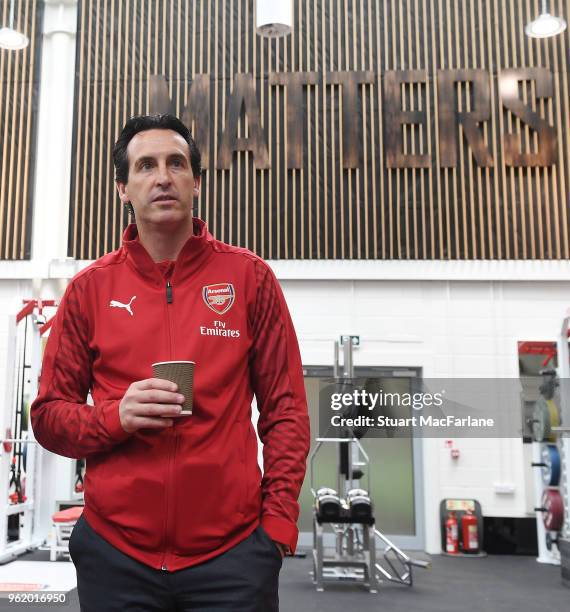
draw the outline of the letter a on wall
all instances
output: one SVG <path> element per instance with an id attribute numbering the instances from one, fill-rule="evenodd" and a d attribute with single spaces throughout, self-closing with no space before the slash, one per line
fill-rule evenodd
<path id="1" fill-rule="evenodd" d="M 217 169 L 230 169 L 234 151 L 249 151 L 253 153 L 255 167 L 262 169 L 270 168 L 268 151 L 260 121 L 260 112 L 252 75 L 246 74 L 237 74 L 235 86 L 229 101 L 225 128 L 222 138 L 218 156 Z M 237 136 L 239 122 L 242 114 L 244 108 L 248 123 L 249 134 L 247 138 Z"/>

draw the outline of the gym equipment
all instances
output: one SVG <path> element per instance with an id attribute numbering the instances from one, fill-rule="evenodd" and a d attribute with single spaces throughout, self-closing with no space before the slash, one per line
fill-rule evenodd
<path id="1" fill-rule="evenodd" d="M 36 393 L 39 368 L 40 342 L 39 327 L 46 323 L 41 308 L 53 304 L 26 300 L 22 310 L 8 319 L 8 347 L 7 362 L 10 366 L 6 371 L 6 393 L 0 428 L 2 433 L 0 459 L 0 497 L 4 500 L 0 517 L 0 563 L 14 558 L 34 545 L 39 545 L 42 539 L 38 532 L 37 512 L 41 465 L 38 457 L 40 453 L 28 424 L 29 401 Z"/>
<path id="2" fill-rule="evenodd" d="M 77 459 L 76 462 L 75 480 L 74 489 L 75 493 L 82 494 L 84 490 L 84 474 L 86 463 L 84 459 Z"/>
<path id="3" fill-rule="evenodd" d="M 547 400 L 553 399 L 555 397 L 557 390 L 559 386 L 559 382 L 557 378 L 557 374 L 555 369 L 544 369 L 539 372 L 543 379 L 542 383 L 539 388 L 540 394 Z M 556 354 L 556 349 L 554 349 L 554 357 Z"/>
<path id="4" fill-rule="evenodd" d="M 73 463 L 70 459 L 56 456 L 37 445 L 29 423 L 29 408 L 32 399 L 36 397 L 41 364 L 43 335 L 51 326 L 53 319 L 47 320 L 43 309 L 56 307 L 56 302 L 51 300 L 23 300 L 24 307 L 16 314 L 9 317 L 8 325 L 7 362 L 10 366 L 6 371 L 6 392 L 0 425 L 0 498 L 4 499 L 0 516 L 0 563 L 11 560 L 30 549 L 41 545 L 49 535 L 52 525 L 51 517 L 57 494 L 62 495 L 62 488 L 72 490 L 72 469 Z M 64 473 L 69 469 L 69 478 L 62 477 L 62 467 Z"/>
<path id="5" fill-rule="evenodd" d="M 548 531 L 545 526 L 543 508 L 544 508 L 543 493 L 547 490 L 544 477 L 545 463 L 543 460 L 543 453 L 545 445 L 537 442 L 532 442 L 532 461 L 531 465 L 535 467 L 533 477 L 534 500 L 536 516 L 536 524 L 538 547 L 538 553 L 537 562 L 555 565 L 560 565 L 560 559 L 558 551 L 555 547 L 547 547 L 547 540 Z"/>
<path id="6" fill-rule="evenodd" d="M 558 541 L 558 546 L 563 584 L 570 587 L 570 401 L 568 384 L 570 377 L 570 354 L 569 345 L 570 309 L 568 309 L 563 320 L 557 343 L 558 359 L 557 375 L 561 386 L 560 399 L 561 425 L 553 428 L 553 432 L 560 436 L 558 444 L 560 455 L 561 464 L 560 493 L 562 498 L 564 521 Z"/>
<path id="7" fill-rule="evenodd" d="M 335 520 L 339 518 L 341 514 L 341 502 L 340 498 L 334 489 L 323 487 L 316 492 L 315 505 L 315 511 L 317 515 L 317 520 L 324 522 Z"/>
<path id="8" fill-rule="evenodd" d="M 54 535 L 50 547 L 50 561 L 56 561 L 61 555 L 69 559 L 69 540 L 72 531 L 76 523 L 79 519 L 83 511 L 83 506 L 72 506 L 70 508 L 56 512 L 52 516 Z"/>
<path id="9" fill-rule="evenodd" d="M 542 461 L 537 463 L 533 462 L 532 467 L 541 467 L 542 479 L 545 487 L 554 487 L 558 486 L 560 479 L 561 464 L 560 461 L 560 454 L 558 448 L 555 444 L 548 444 L 543 447 L 541 455 Z"/>
<path id="10" fill-rule="evenodd" d="M 545 500 L 550 500 L 549 487 L 557 486 L 560 482 L 561 466 L 559 449 L 555 443 L 541 444 L 545 440 L 555 441 L 558 434 L 555 429 L 560 424 L 560 411 L 559 407 L 563 395 L 560 391 L 560 384 L 554 369 L 548 369 L 539 371 L 542 379 L 539 389 L 540 395 L 533 410 L 532 429 L 533 440 L 532 447 L 532 465 L 535 469 L 533 477 L 534 481 L 534 498 L 537 526 L 538 554 L 537 562 L 560 565 L 560 557 L 558 549 L 548 544 L 547 540 L 549 527 L 553 517 L 547 519 L 548 513 L 545 506 Z"/>
<path id="11" fill-rule="evenodd" d="M 347 499 L 349 514 L 354 522 L 365 522 L 372 521 L 373 518 L 372 513 L 372 503 L 368 492 L 363 489 L 351 489 L 347 495 Z"/>
<path id="12" fill-rule="evenodd" d="M 318 591 L 323 591 L 325 582 L 346 581 L 363 584 L 371 593 L 375 593 L 383 578 L 396 583 L 409 586 L 413 584 L 412 567 L 431 568 L 431 563 L 409 557 L 374 526 L 375 522 L 371 497 L 371 467 L 369 459 L 359 440 L 367 431 L 362 428 L 343 428 L 339 438 L 318 437 L 316 445 L 310 456 L 310 486 L 314 498 L 313 513 L 313 581 Z M 315 459 L 325 443 L 332 443 L 338 445 L 337 460 L 337 485 L 335 489 L 328 487 L 315 488 Z M 339 343 L 335 341 L 334 366 L 335 391 L 344 392 L 356 389 L 352 357 L 354 339 L 348 335 L 343 343 L 343 362 L 342 373 L 339 361 Z M 324 531 L 327 527 L 333 530 L 335 538 L 335 549 L 333 554 L 327 554 L 324 544 Z M 381 563 L 377 561 L 377 540 L 382 544 Z M 360 487 L 360 481 L 366 475 L 366 488 Z M 345 411 L 342 416 L 349 416 Z"/>
<path id="13" fill-rule="evenodd" d="M 346 580 L 363 583 L 371 593 L 377 593 L 376 555 L 373 516 L 362 522 L 353 519 L 348 502 L 340 497 L 335 490 L 321 488 L 315 491 L 314 484 L 314 460 L 322 445 L 327 442 L 335 442 L 346 445 L 347 451 L 351 451 L 353 439 L 358 444 L 360 452 L 364 452 L 355 438 L 345 439 L 337 439 L 317 438 L 317 445 L 311 456 L 310 462 L 311 474 L 311 490 L 315 498 L 313 518 L 313 580 L 318 591 L 323 591 L 323 582 Z M 324 539 L 324 526 L 330 526 L 336 537 L 336 553 L 331 556 L 325 556 Z M 348 452 L 348 458 L 352 453 Z"/>
<path id="14" fill-rule="evenodd" d="M 543 513 L 543 520 L 545 528 L 550 531 L 558 531 L 561 529 L 564 522 L 564 507 L 561 494 L 557 489 L 546 489 L 543 494 L 541 507 L 535 509 L 535 511 Z"/>
<path id="15" fill-rule="evenodd" d="M 547 532 L 546 537 L 546 546 L 549 551 L 553 550 L 553 546 L 558 546 L 559 538 L 558 534 L 557 533 Z"/>
<path id="16" fill-rule="evenodd" d="M 552 441 L 556 441 L 556 435 L 552 428 L 560 425 L 560 419 L 559 410 L 554 399 L 546 399 L 543 395 L 536 401 L 533 413 L 533 421 L 532 425 L 533 435 L 533 439 L 537 442 Z"/>
<path id="17" fill-rule="evenodd" d="M 543 475 L 543 480 L 546 486 L 558 486 L 560 481 L 561 468 L 560 455 L 557 445 L 549 444 L 543 450 L 542 456 L 546 466 Z"/>

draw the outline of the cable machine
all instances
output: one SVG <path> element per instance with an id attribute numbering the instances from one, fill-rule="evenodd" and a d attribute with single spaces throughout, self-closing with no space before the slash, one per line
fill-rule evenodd
<path id="1" fill-rule="evenodd" d="M 372 593 L 376 593 L 378 585 L 383 579 L 409 586 L 413 584 L 412 567 L 431 568 L 431 563 L 409 557 L 376 528 L 371 495 L 371 466 L 369 458 L 362 446 L 359 439 L 365 435 L 366 429 L 342 428 L 339 438 L 318 437 L 316 446 L 310 456 L 310 487 L 314 499 L 313 514 L 313 581 L 318 591 L 323 591 L 325 582 L 349 581 L 362 584 Z M 342 344 L 336 341 L 334 347 L 334 382 L 335 392 L 348 393 L 357 389 L 353 363 L 353 345 L 356 337 L 342 336 Z M 315 461 L 320 450 L 327 443 L 337 444 L 337 476 L 336 489 L 329 487 L 317 488 L 315 478 Z M 334 552 L 326 549 L 324 543 L 325 528 L 330 528 L 334 534 L 335 544 Z M 366 489 L 361 488 L 360 481 L 366 476 Z M 340 363 L 340 347 L 343 355 L 342 367 Z M 356 416 L 345 412 L 343 416 Z M 377 552 L 377 543 L 381 548 Z"/>

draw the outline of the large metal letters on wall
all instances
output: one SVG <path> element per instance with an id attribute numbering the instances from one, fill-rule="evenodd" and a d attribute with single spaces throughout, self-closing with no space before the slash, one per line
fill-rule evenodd
<path id="1" fill-rule="evenodd" d="M 321 0 L 295 0 L 295 31 L 287 38 L 269 41 L 255 35 L 253 1 L 226 0 L 114 1 L 79 2 L 77 60 L 69 255 L 90 260 L 118 246 L 127 217 L 114 191 L 111 147 L 126 119 L 133 114 L 170 111 L 185 118 L 202 150 L 205 173 L 196 213 L 207 221 L 215 236 L 273 259 L 565 259 L 570 257 L 568 206 L 570 185 L 569 32 L 549 40 L 528 39 L 523 26 L 540 12 L 539 0 Z M 551 0 L 552 11 L 570 20 L 568 1 Z"/>
<path id="2" fill-rule="evenodd" d="M 40 73 L 41 31 L 43 4 L 40 0 L 14 0 L 14 27 L 28 36 L 30 43 L 26 49 L 14 51 L 0 49 L 0 260 L 29 259 L 31 254 L 32 210 L 34 156 Z M 0 0 L 0 26 L 8 25 L 10 0 Z"/>

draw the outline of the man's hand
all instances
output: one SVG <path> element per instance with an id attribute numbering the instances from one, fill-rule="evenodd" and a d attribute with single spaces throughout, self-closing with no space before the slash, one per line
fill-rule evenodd
<path id="1" fill-rule="evenodd" d="M 289 546 L 273 540 L 274 543 L 278 548 L 281 554 L 281 555 L 282 560 L 286 554 L 290 552 Z"/>
<path id="2" fill-rule="evenodd" d="M 184 396 L 178 393 L 176 384 L 167 380 L 155 378 L 151 378 L 132 383 L 125 394 L 119 405 L 119 413 L 121 425 L 126 432 L 132 433 L 142 428 L 149 429 L 164 429 L 172 426 L 174 422 L 172 417 L 178 416 L 182 409 L 181 405 L 184 401 Z"/>

